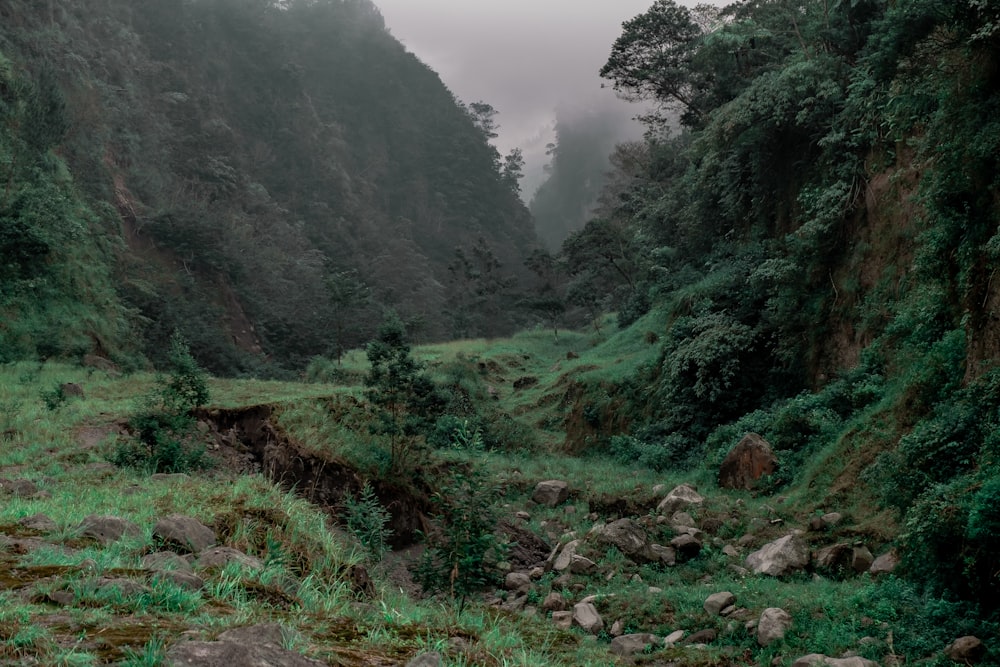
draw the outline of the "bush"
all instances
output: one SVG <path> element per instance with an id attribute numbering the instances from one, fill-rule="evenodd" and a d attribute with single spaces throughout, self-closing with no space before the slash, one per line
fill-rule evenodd
<path id="1" fill-rule="evenodd" d="M 204 447 L 195 441 L 195 421 L 191 413 L 197 407 L 207 402 L 209 398 L 206 375 L 195 362 L 183 337 L 176 331 L 171 339 L 169 353 L 169 375 L 159 377 L 155 391 L 142 399 L 140 408 L 129 422 L 136 439 L 121 442 L 110 457 L 111 462 L 121 467 L 130 467 L 149 471 L 171 473 L 184 472 L 205 467 L 208 463 Z"/>
<path id="2" fill-rule="evenodd" d="M 374 562 L 379 562 L 390 548 L 389 541 L 392 535 L 392 531 L 388 524 L 391 518 L 390 514 L 381 504 L 370 484 L 366 482 L 357 499 L 349 497 L 344 500 L 347 527 L 365 548 Z"/>

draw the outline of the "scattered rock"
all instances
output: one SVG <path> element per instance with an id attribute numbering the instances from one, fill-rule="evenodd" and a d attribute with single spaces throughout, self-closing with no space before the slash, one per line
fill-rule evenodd
<path id="1" fill-rule="evenodd" d="M 79 383 L 62 383 L 60 386 L 60 390 L 65 397 L 75 397 L 84 398 L 84 389 Z"/>
<path id="2" fill-rule="evenodd" d="M 515 513 L 515 517 L 520 520 L 525 521 L 530 521 L 531 515 L 527 512 L 522 510 Z"/>
<path id="3" fill-rule="evenodd" d="M 736 598 L 733 593 L 727 591 L 713 594 L 708 597 L 704 602 L 703 607 L 708 614 L 714 616 L 720 615 L 721 610 L 727 607 L 734 605 Z"/>
<path id="4" fill-rule="evenodd" d="M 650 548 L 657 558 L 658 562 L 670 567 L 676 564 L 676 553 L 675 549 L 671 547 L 667 547 L 657 544 L 651 544 Z"/>
<path id="5" fill-rule="evenodd" d="M 870 550 L 867 547 L 863 546 L 855 546 L 852 551 L 851 568 L 855 573 L 862 573 L 868 571 L 873 564 L 874 558 Z"/>
<path id="6" fill-rule="evenodd" d="M 784 610 L 780 608 L 767 608 L 762 613 L 757 624 L 756 631 L 757 643 L 762 647 L 766 647 L 775 641 L 782 639 L 791 627 L 792 623 L 791 616 Z"/>
<path id="7" fill-rule="evenodd" d="M 843 515 L 837 512 L 825 513 L 821 516 L 815 516 L 810 520 L 809 525 L 810 530 L 815 531 L 821 531 L 828 530 L 840 524 L 843 520 Z"/>
<path id="8" fill-rule="evenodd" d="M 110 578 L 102 577 L 97 579 L 96 584 L 97 589 L 102 592 L 107 592 L 113 590 L 119 591 L 121 595 L 128 596 L 133 596 L 151 593 L 151 589 L 146 585 L 124 577 L 120 577 Z"/>
<path id="9" fill-rule="evenodd" d="M 778 460 L 768 442 L 756 433 L 748 433 L 727 455 L 720 467 L 718 482 L 721 488 L 751 490 L 762 476 L 773 474 L 777 468 Z"/>
<path id="10" fill-rule="evenodd" d="M 39 493 L 39 489 L 35 483 L 29 480 L 24 479 L 6 480 L 0 480 L 0 487 L 4 492 L 19 498 L 29 498 Z"/>
<path id="11" fill-rule="evenodd" d="M 565 481 L 557 480 L 548 480 L 537 483 L 531 499 L 538 504 L 550 507 L 554 507 L 563 502 L 567 499 L 569 494 L 568 485 Z"/>
<path id="12" fill-rule="evenodd" d="M 660 638 L 655 635 L 646 633 L 617 636 L 611 642 L 610 650 L 613 654 L 624 657 L 629 657 L 647 650 L 651 647 L 660 644 Z"/>
<path id="13" fill-rule="evenodd" d="M 326 664 L 272 644 L 255 642 L 249 643 L 238 643 L 230 641 L 188 641 L 175 644 L 167 653 L 166 664 L 171 667 L 230 667 L 234 665 L 266 665 L 270 667 L 321 667 Z"/>
<path id="14" fill-rule="evenodd" d="M 580 627 L 586 632 L 596 635 L 604 628 L 604 622 L 597 610 L 591 602 L 580 602 L 573 606 L 572 620 L 574 624 Z"/>
<path id="15" fill-rule="evenodd" d="M 968 664 L 980 662 L 985 652 L 985 647 L 982 641 L 976 637 L 970 635 L 961 637 L 957 639 L 945 648 L 945 655 L 952 661 Z"/>
<path id="16" fill-rule="evenodd" d="M 577 554 L 574 554 L 571 559 L 569 570 L 571 573 L 585 575 L 592 574 L 597 571 L 597 564 L 593 561 Z"/>
<path id="17" fill-rule="evenodd" d="M 722 553 L 730 557 L 737 557 L 739 554 L 738 550 L 730 544 L 726 544 L 722 549 Z"/>
<path id="18" fill-rule="evenodd" d="M 671 516 L 669 521 L 672 526 L 694 526 L 695 524 L 693 517 L 688 512 L 678 511 Z"/>
<path id="19" fill-rule="evenodd" d="M 698 493 L 692 485 L 688 484 L 681 484 L 670 491 L 657 507 L 657 511 L 662 515 L 671 516 L 676 512 L 691 506 L 699 506 L 704 502 L 704 498 Z"/>
<path id="20" fill-rule="evenodd" d="M 808 545 L 796 535 L 791 534 L 764 545 L 761 549 L 750 554 L 746 560 L 747 566 L 755 573 L 778 577 L 783 576 L 804 568 L 809 562 L 809 552 Z"/>
<path id="21" fill-rule="evenodd" d="M 199 553 L 216 544 L 217 540 L 214 531 L 194 518 L 178 514 L 174 514 L 161 519 L 154 526 L 152 535 L 154 540 L 158 540 L 163 544 L 178 548 L 193 553 Z"/>
<path id="22" fill-rule="evenodd" d="M 166 580 L 181 588 L 194 591 L 203 589 L 205 583 L 203 579 L 192 573 L 179 570 L 166 570 L 157 572 L 153 577 L 153 581 Z"/>
<path id="23" fill-rule="evenodd" d="M 623 619 L 617 619 L 612 625 L 609 633 L 611 637 L 619 637 L 625 634 L 624 633 L 625 623 Z"/>
<path id="24" fill-rule="evenodd" d="M 120 539 L 124 536 L 135 537 L 141 535 L 141 529 L 136 524 L 116 516 L 104 516 L 90 515 L 83 520 L 79 526 L 79 533 L 81 537 L 95 539 L 103 545 L 108 545 Z"/>

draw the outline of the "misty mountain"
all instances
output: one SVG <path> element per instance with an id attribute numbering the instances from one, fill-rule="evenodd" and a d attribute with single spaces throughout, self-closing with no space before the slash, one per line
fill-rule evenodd
<path id="1" fill-rule="evenodd" d="M 264 356 L 283 367 L 301 366 L 309 357 L 360 344 L 369 338 L 386 307 L 396 309 L 421 339 L 511 331 L 518 316 L 502 302 L 524 274 L 522 258 L 536 245 L 531 219 L 509 179 L 500 178 L 500 157 L 472 115 L 428 68 L 389 34 L 375 5 L 365 0 L 286 1 L 204 0 L 37 2 L 16 0 L 0 6 L 0 89 L 6 197 L 1 207 L 7 246 L 38 250 L 23 262 L 45 270 L 11 272 L 0 305 L 12 323 L 0 343 L 4 356 L 140 353 L 157 360 L 174 328 L 185 334 L 199 358 L 215 372 L 236 372 Z M 74 228 L 64 235 L 25 215 L 18 198 L 44 185 L 73 211 Z M 51 128 L 49 140 L 30 142 L 25 135 Z M 68 303 L 76 310 L 71 318 L 55 314 Z M 81 280 L 101 287 L 76 290 Z M 483 289 L 489 279 L 506 289 Z M 39 339 L 63 341 L 39 348 Z"/>

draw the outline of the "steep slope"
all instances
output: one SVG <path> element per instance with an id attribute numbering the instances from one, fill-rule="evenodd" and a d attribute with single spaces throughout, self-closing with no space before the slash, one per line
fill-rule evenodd
<path id="1" fill-rule="evenodd" d="M 140 313 L 142 349 L 155 360 L 174 327 L 186 333 L 199 357 L 218 373 L 247 368 L 247 358 L 262 352 L 280 365 L 294 367 L 315 354 L 341 349 L 369 338 L 380 309 L 393 306 L 406 317 L 422 319 L 421 336 L 438 339 L 453 333 L 455 318 L 468 318 L 470 282 L 448 270 L 458 248 L 484 247 L 509 279 L 523 277 L 522 260 L 535 242 L 529 214 L 499 173 L 499 157 L 471 116 L 431 71 L 391 37 L 371 2 L 212 2 L 99 2 L 5 3 L 0 12 L 0 46 L 30 79 L 51 73 L 65 102 L 66 134 L 53 144 L 90 201 L 112 203 L 122 220 L 127 248 L 117 265 L 122 300 Z M 495 332 L 508 331 L 517 319 L 495 303 L 478 325 Z"/>

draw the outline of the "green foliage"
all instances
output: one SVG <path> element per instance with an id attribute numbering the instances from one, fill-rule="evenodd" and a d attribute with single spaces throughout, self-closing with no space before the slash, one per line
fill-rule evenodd
<path id="1" fill-rule="evenodd" d="M 380 562 L 385 553 L 390 549 L 389 541 L 392 536 L 392 531 L 389 525 L 391 518 L 390 514 L 380 502 L 370 484 L 366 482 L 357 498 L 347 497 L 344 501 L 345 518 L 347 527 L 365 548 L 374 562 Z"/>
<path id="2" fill-rule="evenodd" d="M 412 358 L 405 336 L 405 327 L 395 314 L 391 312 L 381 327 L 377 339 L 369 343 L 367 350 L 370 369 L 365 379 L 366 396 L 373 407 L 377 422 L 372 426 L 373 432 L 389 437 L 391 448 L 390 467 L 396 471 L 406 471 L 417 448 L 443 407 L 444 400 L 430 378 L 422 372 L 422 365 Z"/>
<path id="3" fill-rule="evenodd" d="M 183 337 L 176 331 L 171 339 L 169 375 L 159 377 L 155 391 L 141 399 L 140 407 L 130 420 L 130 425 L 136 439 L 120 442 L 110 457 L 112 462 L 121 467 L 130 467 L 153 473 L 162 472 L 172 473 L 192 471 L 209 465 L 204 446 L 196 441 L 195 422 L 191 411 L 209 401 L 207 378 L 194 360 Z"/>
<path id="4" fill-rule="evenodd" d="M 418 581 L 427 592 L 447 592 L 451 597 L 460 599 L 462 604 L 469 595 L 499 581 L 500 573 L 496 566 L 505 556 L 506 546 L 495 533 L 500 514 L 497 504 L 502 491 L 497 483 L 488 479 L 483 472 L 472 469 L 452 470 L 448 480 L 432 498 L 437 510 L 432 520 L 432 528 L 424 537 L 427 548 L 413 571 Z"/>
<path id="5" fill-rule="evenodd" d="M 40 397 L 48 410 L 53 411 L 64 405 L 68 398 L 62 386 L 61 382 L 49 389 L 40 392 Z"/>

